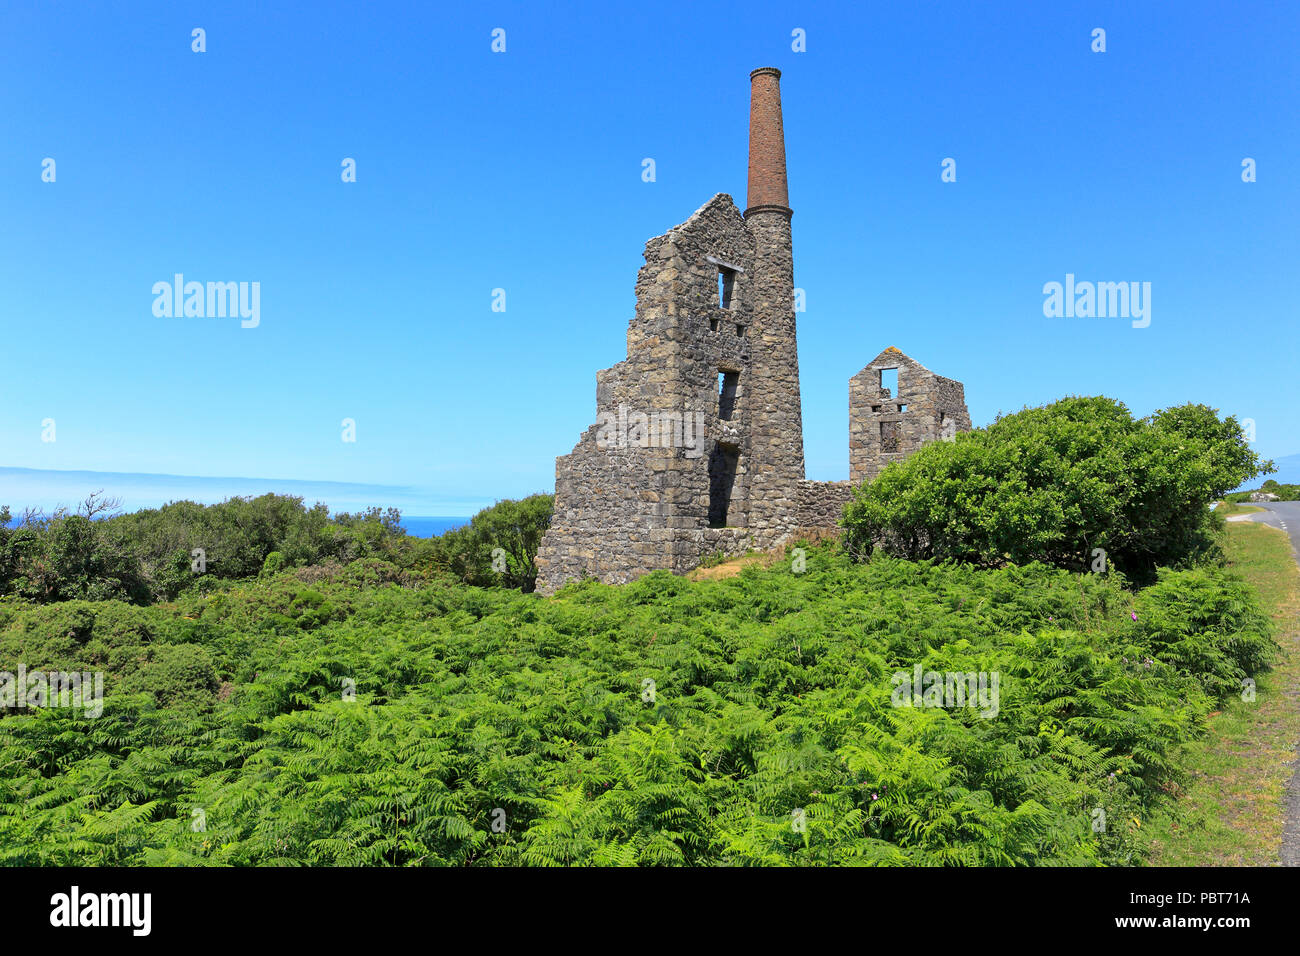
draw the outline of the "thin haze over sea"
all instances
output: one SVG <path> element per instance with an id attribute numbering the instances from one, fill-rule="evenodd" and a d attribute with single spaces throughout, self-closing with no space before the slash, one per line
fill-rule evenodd
<path id="1" fill-rule="evenodd" d="M 369 507 L 396 508 L 402 513 L 402 526 L 413 536 L 428 537 L 468 522 L 470 515 L 493 504 L 495 499 L 436 496 L 411 487 L 282 479 L 183 476 L 85 471 L 64 471 L 0 467 L 0 506 L 8 506 L 15 516 L 32 507 L 48 514 L 62 507 L 72 510 L 95 491 L 120 500 L 122 512 L 158 507 L 171 501 L 188 500 L 204 504 L 216 503 L 234 496 L 257 496 L 270 492 L 301 497 L 307 506 L 323 501 L 333 513 L 362 511 Z"/>

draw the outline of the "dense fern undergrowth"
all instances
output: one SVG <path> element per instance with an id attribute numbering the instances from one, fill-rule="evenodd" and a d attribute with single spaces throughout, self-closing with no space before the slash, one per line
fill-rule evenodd
<path id="1" fill-rule="evenodd" d="M 13 597 L 0 602 L 0 668 L 106 672 L 104 713 L 92 719 L 66 708 L 8 711 L 0 720 L 0 863 L 12 865 L 494 865 L 681 864 L 1092 865 L 1142 862 L 1141 822 L 1177 789 L 1180 745 L 1202 733 L 1207 714 L 1267 664 L 1275 646 L 1248 586 L 1216 568 L 1163 572 L 1156 583 L 1135 593 L 1116 578 L 1031 566 L 990 570 L 882 557 L 857 565 L 830 546 L 810 550 L 804 574 L 785 565 L 749 569 L 729 580 L 693 582 L 659 572 L 626 586 L 572 585 L 555 598 L 448 583 L 401 586 L 399 568 L 371 559 L 317 571 L 297 568 L 153 607 L 106 601 L 35 605 Z M 999 673 L 1001 697 L 995 718 L 971 708 L 893 706 L 891 676 L 919 665 L 928 671 Z"/>

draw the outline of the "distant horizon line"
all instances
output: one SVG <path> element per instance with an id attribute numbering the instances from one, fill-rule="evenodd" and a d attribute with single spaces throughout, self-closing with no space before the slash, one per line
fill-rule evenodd
<path id="1" fill-rule="evenodd" d="M 407 492 L 416 490 L 410 486 L 383 485 L 365 482 L 348 482 L 328 479 L 276 478 L 261 476 L 176 474 L 168 472 L 131 472 L 109 471 L 82 468 L 78 469 L 34 468 L 23 466 L 0 466 L 0 472 L 24 472 L 40 474 L 93 475 L 145 478 L 161 478 L 212 481 L 254 481 L 339 486 L 358 488 L 362 487 Z"/>
<path id="2" fill-rule="evenodd" d="M 94 489 L 84 488 L 75 492 L 62 490 L 77 500 L 64 505 L 48 493 L 55 489 L 42 489 L 40 494 L 20 493 L 15 497 L 45 499 L 36 505 L 12 500 L 2 481 L 5 477 L 35 479 L 56 476 L 66 482 L 80 480 L 89 485 L 114 479 L 146 486 L 124 496 L 103 488 L 108 497 L 121 497 L 124 513 L 162 507 L 171 502 L 190 500 L 207 505 L 218 501 L 197 499 L 256 497 L 261 494 L 293 492 L 305 502 L 310 498 L 329 507 L 332 515 L 375 507 L 397 509 L 405 519 L 467 519 L 510 495 L 489 498 L 449 496 L 411 486 L 324 479 L 276 478 L 230 475 L 191 475 L 162 472 L 106 471 L 85 468 L 63 469 L 0 465 L 0 504 L 18 508 L 35 507 L 45 511 L 78 505 Z M 1272 458 L 1279 465 L 1276 475 L 1260 475 L 1233 491 L 1257 487 L 1270 477 L 1283 483 L 1300 482 L 1300 452 Z M 181 485 L 194 483 L 280 486 L 258 489 L 207 489 L 208 495 L 196 494 L 200 489 L 179 487 L 154 489 L 148 486 L 170 484 Z M 426 502 L 417 503 L 411 499 L 440 499 L 446 510 L 440 513 L 411 510 Z M 139 493 L 157 490 L 157 494 Z"/>
<path id="3" fill-rule="evenodd" d="M 238 476 L 188 475 L 166 473 L 40 468 L 0 465 L 0 503 L 20 511 L 32 507 L 46 513 L 61 508 L 73 509 L 91 493 L 102 491 L 106 497 L 119 498 L 123 512 L 162 507 L 171 502 L 188 500 L 207 505 L 237 497 L 255 497 L 269 493 L 290 495 L 302 499 L 306 505 L 324 503 L 332 513 L 355 512 L 373 507 L 396 508 L 406 517 L 466 519 L 510 495 L 494 498 L 443 493 L 410 485 L 391 485 L 367 482 Z"/>

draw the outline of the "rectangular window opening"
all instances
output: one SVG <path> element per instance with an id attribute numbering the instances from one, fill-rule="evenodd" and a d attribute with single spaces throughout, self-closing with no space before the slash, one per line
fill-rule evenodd
<path id="1" fill-rule="evenodd" d="M 885 454 L 897 454 L 899 450 L 900 422 L 880 422 L 880 451 Z"/>
<path id="2" fill-rule="evenodd" d="M 718 415 L 721 420 L 730 420 L 733 415 L 737 396 L 739 371 L 719 370 L 719 406 Z"/>
<path id="3" fill-rule="evenodd" d="M 899 377 L 898 370 L 895 366 L 895 368 L 881 369 L 879 373 L 880 377 L 879 384 L 881 390 L 884 395 L 891 397 L 897 397 L 898 393 L 898 381 Z"/>
<path id="4" fill-rule="evenodd" d="M 718 281 L 719 295 L 719 306 L 723 309 L 731 309 L 736 271 L 723 267 L 719 267 Z"/>

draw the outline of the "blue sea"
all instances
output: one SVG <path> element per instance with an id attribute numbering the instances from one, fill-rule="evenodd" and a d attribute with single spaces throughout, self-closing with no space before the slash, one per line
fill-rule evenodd
<path id="1" fill-rule="evenodd" d="M 424 538 L 437 536 L 449 530 L 467 525 L 470 521 L 470 517 L 407 516 L 403 515 L 400 522 L 401 527 L 411 536 Z"/>
<path id="2" fill-rule="evenodd" d="M 400 521 L 400 525 L 409 536 L 423 538 L 439 536 L 447 531 L 470 524 L 470 518 L 461 516 L 407 516 L 403 515 Z M 19 516 L 12 516 L 8 523 L 9 527 L 16 527 L 19 523 Z"/>
<path id="3" fill-rule="evenodd" d="M 468 516 L 492 505 L 494 499 L 440 494 L 427 489 L 369 484 L 252 478 L 222 478 L 133 473 L 46 470 L 0 466 L 0 505 L 7 505 L 16 516 L 29 506 L 48 514 L 62 507 L 73 511 L 89 494 L 98 491 L 119 501 L 119 510 L 125 512 L 159 507 L 168 502 L 187 500 L 209 505 L 237 496 L 253 497 L 270 492 L 300 497 L 309 508 L 315 502 L 324 502 L 332 513 L 359 512 L 373 506 L 398 508 L 403 514 L 402 525 L 411 536 L 430 537 L 470 522 Z M 444 515 L 431 515 L 426 512 L 444 510 Z M 461 512 L 457 517 L 445 513 L 452 511 Z"/>

